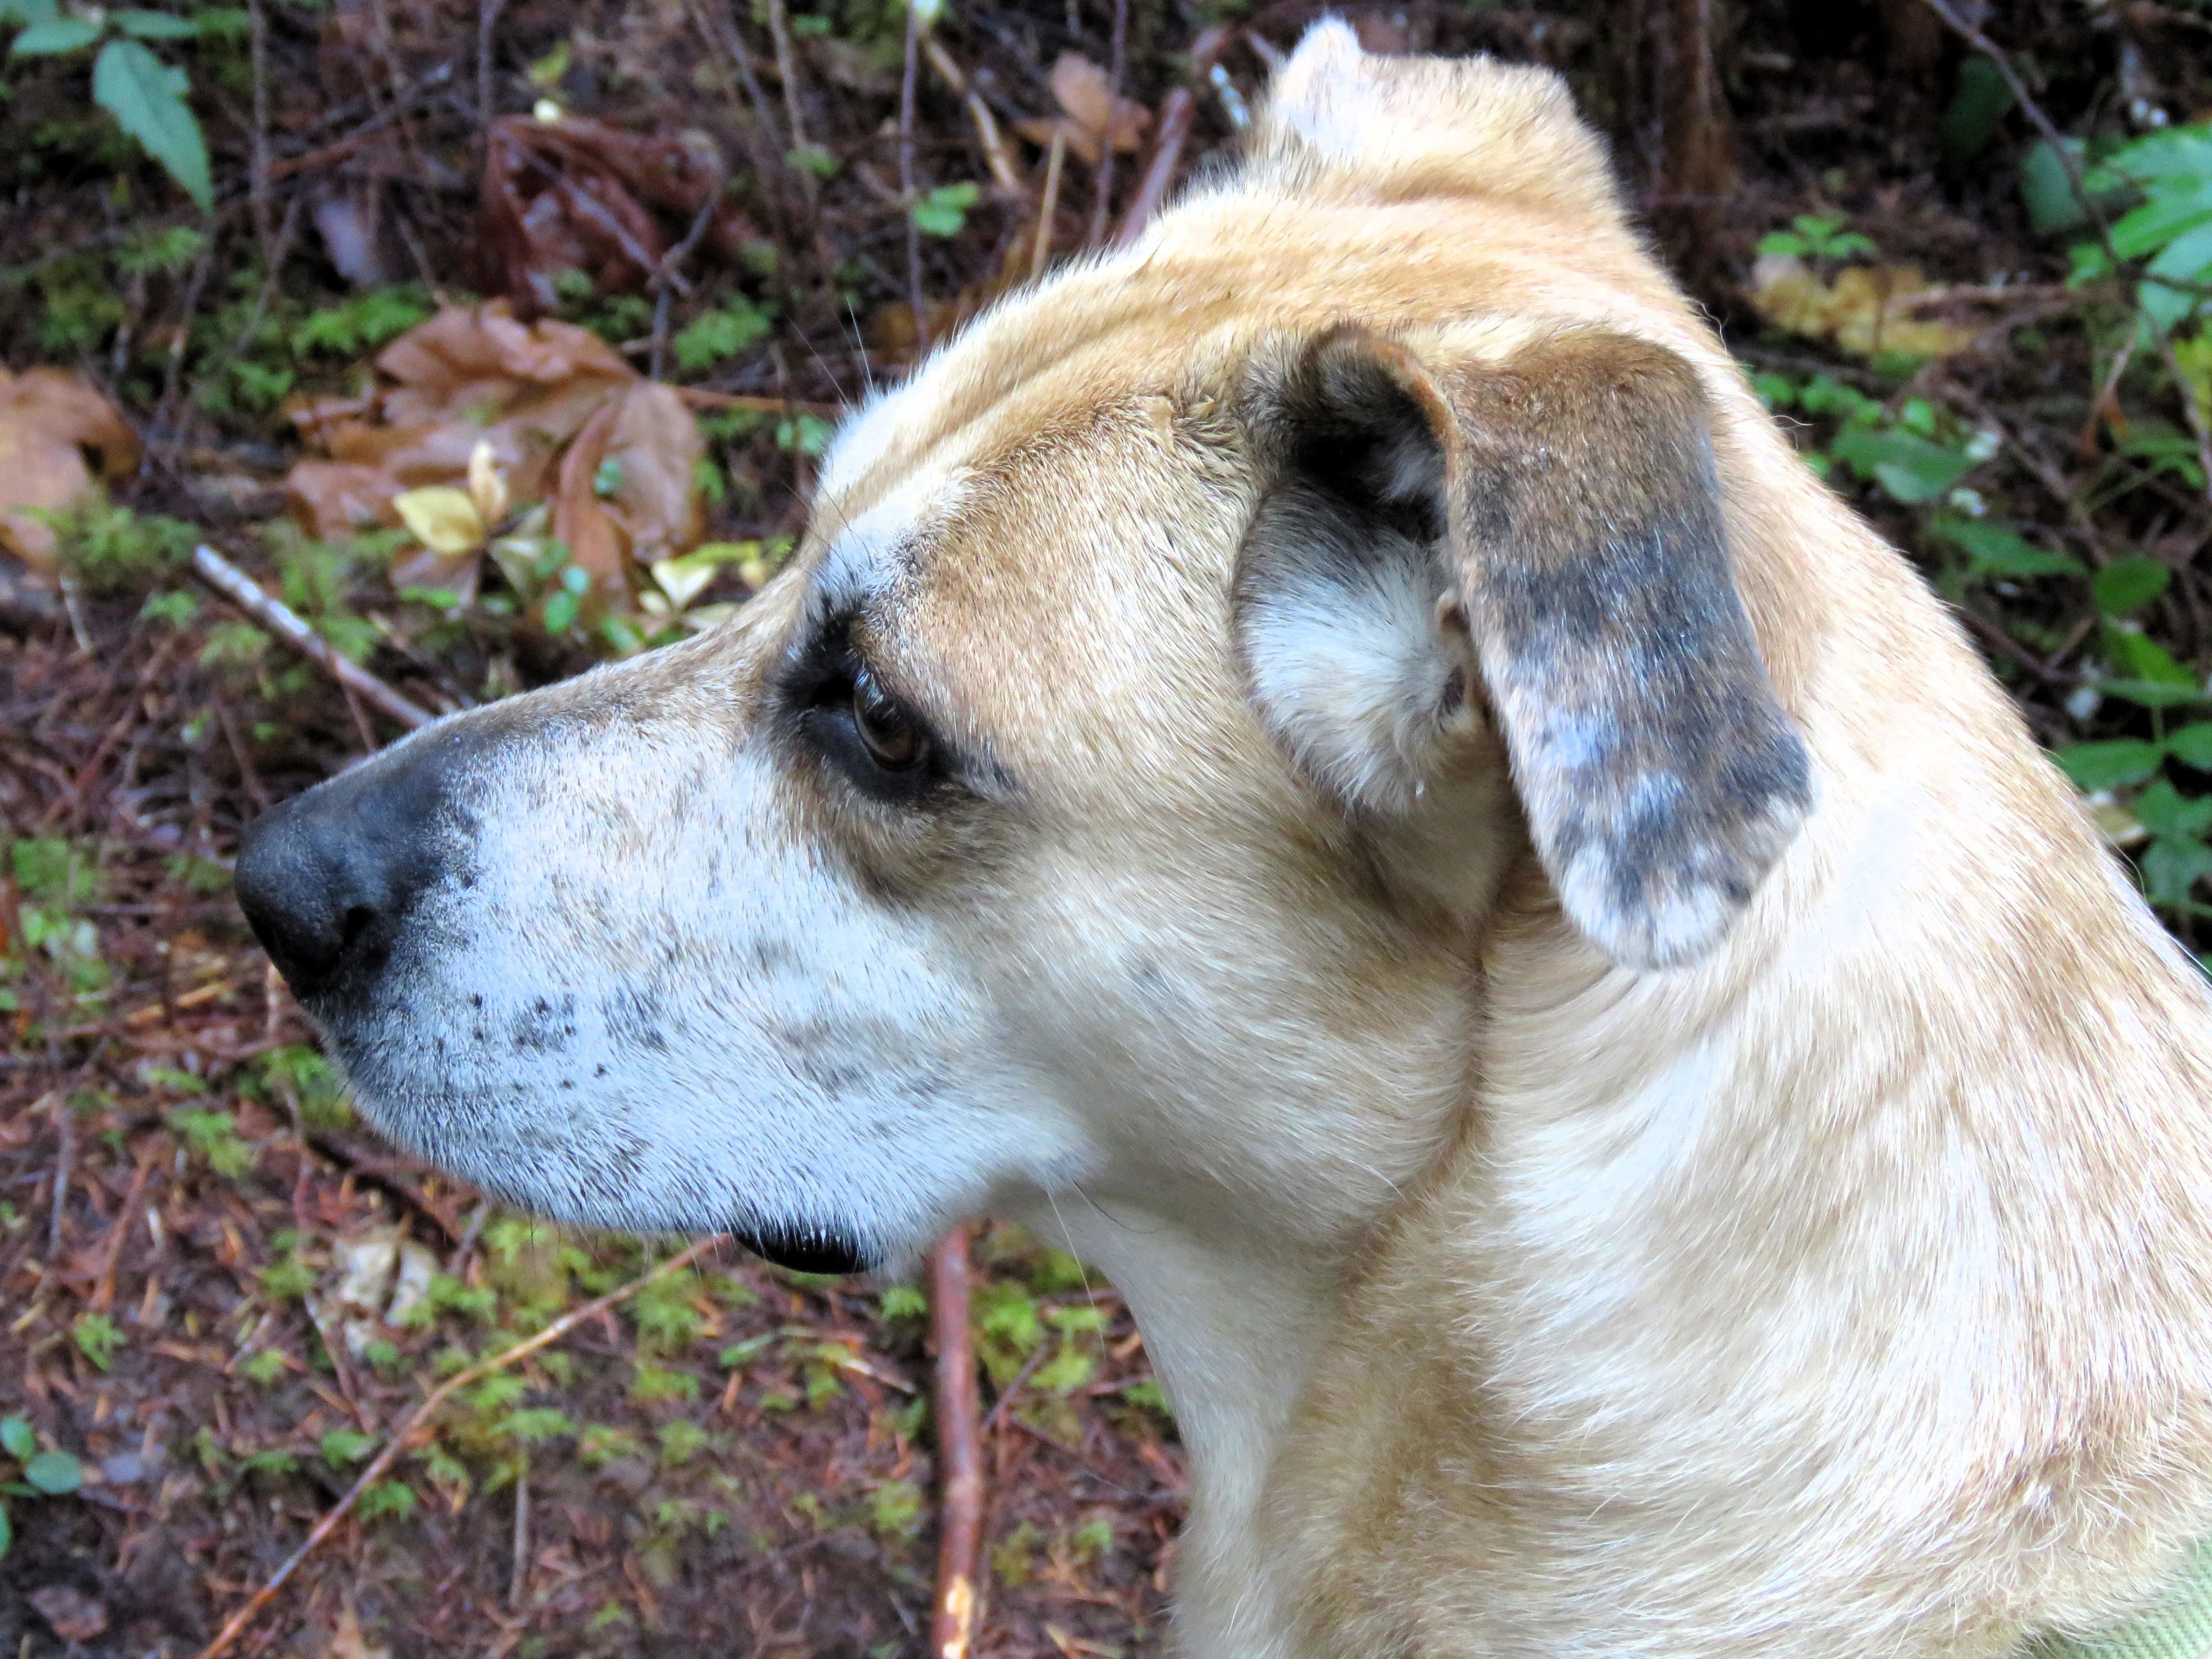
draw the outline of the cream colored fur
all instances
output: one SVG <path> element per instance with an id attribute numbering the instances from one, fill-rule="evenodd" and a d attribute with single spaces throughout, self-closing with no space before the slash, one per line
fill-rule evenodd
<path id="1" fill-rule="evenodd" d="M 749 1193 L 856 1228 L 880 1255 L 915 1249 L 954 1215 L 1012 1212 L 1096 1261 L 1131 1298 L 1192 1453 L 1194 1492 L 1178 1571 L 1178 1643 L 1189 1659 L 2000 1656 L 2042 1628 L 2095 1625 L 2147 1595 L 2212 1521 L 2212 1025 L 2199 975 L 2163 935 L 1940 604 L 1802 464 L 1625 218 L 1601 155 L 1553 76 L 1489 62 L 1381 61 L 1325 23 L 1284 69 L 1244 169 L 1165 213 L 1130 250 L 1081 262 L 988 314 L 847 428 L 800 556 L 732 630 L 512 706 L 525 757 L 483 774 L 483 884 L 449 899 L 450 961 L 348 1055 L 369 1109 L 405 1138 L 538 1205 L 601 1220 L 718 1225 Z M 1333 630 L 1327 590 L 1234 597 L 1269 485 L 1246 414 L 1254 375 L 1350 323 L 1448 381 L 1591 324 L 1678 354 L 1703 389 L 1733 570 L 1767 677 L 1811 759 L 1811 814 L 1705 955 L 1660 971 L 1617 965 L 1567 921 L 1536 858 L 1481 686 L 1437 704 L 1449 676 L 1479 670 L 1453 592 L 1389 575 Z M 457 1111 L 451 1060 L 419 1032 L 459 1028 L 458 987 L 621 983 L 658 939 L 696 1030 L 676 1060 L 607 1036 L 600 1077 L 529 1121 L 486 1082 Z M 778 665 L 809 617 L 851 598 L 880 678 L 986 768 L 954 813 L 863 801 L 770 730 Z M 534 1059 L 484 1060 L 521 1102 Z"/>

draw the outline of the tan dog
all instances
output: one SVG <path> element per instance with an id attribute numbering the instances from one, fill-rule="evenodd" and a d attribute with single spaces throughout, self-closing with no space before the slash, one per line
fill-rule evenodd
<path id="1" fill-rule="evenodd" d="M 438 726 L 265 819 L 239 865 L 240 897 L 383 1127 L 470 1177 L 544 1211 L 618 1226 L 739 1228 L 775 1258 L 823 1267 L 903 1260 L 959 1215 L 1018 1214 L 1103 1267 L 1135 1307 L 1194 1461 L 1178 1629 L 1190 1657 L 2005 1655 L 2039 1629 L 2096 1625 L 2153 1592 L 2212 1524 L 2212 1027 L 2206 997 L 1936 602 L 1800 463 L 1626 221 L 1601 153 L 1552 76 L 1486 62 L 1378 61 L 1324 23 L 1289 62 L 1242 172 L 1185 201 L 1127 252 L 1081 263 L 989 314 L 849 426 L 826 466 L 814 532 L 791 568 L 721 633 Z"/>

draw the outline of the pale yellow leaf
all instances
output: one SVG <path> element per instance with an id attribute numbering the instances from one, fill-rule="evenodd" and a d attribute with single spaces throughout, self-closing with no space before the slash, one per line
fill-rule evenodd
<path id="1" fill-rule="evenodd" d="M 468 551 L 483 543 L 488 528 L 469 492 L 448 486 L 430 486 L 398 493 L 392 503 L 408 528 L 423 545 L 441 555 L 453 556 Z"/>

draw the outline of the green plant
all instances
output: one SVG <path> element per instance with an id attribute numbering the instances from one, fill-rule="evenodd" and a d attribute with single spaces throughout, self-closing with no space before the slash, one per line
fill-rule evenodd
<path id="1" fill-rule="evenodd" d="M 73 55 L 98 46 L 91 70 L 92 100 L 205 211 L 214 204 L 209 155 L 204 136 L 187 100 L 191 82 L 185 70 L 165 62 L 146 44 L 150 41 L 178 42 L 199 38 L 205 27 L 202 21 L 160 11 L 127 9 L 63 16 L 52 0 L 0 0 L 0 25 L 13 24 L 18 28 L 9 49 L 9 59 Z"/>
<path id="2" fill-rule="evenodd" d="M 1875 252 L 1874 242 L 1862 234 L 1842 231 L 1842 219 L 1803 214 L 1792 219 L 1792 229 L 1770 233 L 1755 246 L 1759 255 L 1781 255 L 1819 258 L 1841 258 L 1860 254 L 1870 255 Z"/>
<path id="3" fill-rule="evenodd" d="M 109 1370 L 118 1350 L 126 1343 L 125 1334 L 105 1313 L 88 1312 L 80 1315 L 71 1327 L 72 1338 L 78 1349 L 95 1368 L 104 1372 Z"/>
<path id="4" fill-rule="evenodd" d="M 964 227 L 967 211 L 974 206 L 980 195 L 980 188 L 975 182 L 963 182 L 934 187 L 913 203 L 910 210 L 915 226 L 924 234 L 942 238 L 956 236 Z"/>
<path id="5" fill-rule="evenodd" d="M 16 1480 L 0 1483 L 0 1498 L 64 1496 L 76 1492 L 83 1482 L 82 1467 L 75 1457 L 59 1451 L 39 1451 L 35 1432 L 24 1417 L 11 1415 L 0 1419 L 0 1451 L 18 1466 Z M 12 1540 L 12 1524 L 6 1503 L 0 1500 L 0 1556 L 5 1556 Z"/>

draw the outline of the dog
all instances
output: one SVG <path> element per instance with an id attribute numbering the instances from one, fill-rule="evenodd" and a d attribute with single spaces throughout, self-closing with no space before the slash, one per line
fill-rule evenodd
<path id="1" fill-rule="evenodd" d="M 1628 220 L 1601 148 L 1552 74 L 1492 62 L 1379 58 L 1325 20 L 1283 66 L 1239 168 L 1198 185 L 1126 250 L 1079 260 L 987 313 L 841 429 L 792 564 L 717 632 L 434 726 L 263 817 L 236 866 L 245 911 L 385 1133 L 509 1200 L 581 1224 L 737 1231 L 768 1258 L 817 1272 L 901 1264 L 959 1217 L 1015 1216 L 1103 1268 L 1134 1309 L 1193 1460 L 1176 1629 L 1189 1659 L 2002 1655 L 2121 1619 L 2161 1594 L 2212 1525 L 2212 1012 L 2197 969 L 2165 935 L 1941 604 L 1802 462 Z"/>

